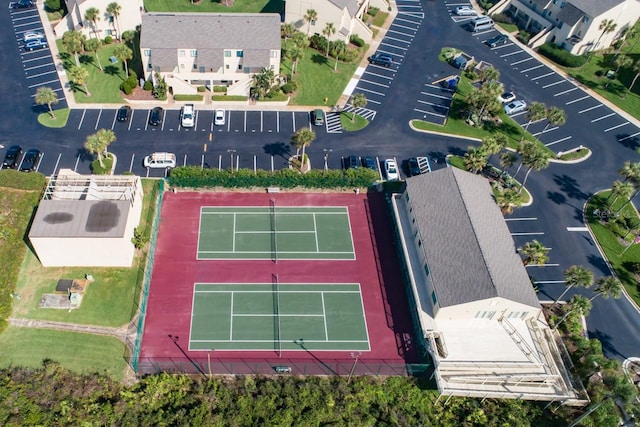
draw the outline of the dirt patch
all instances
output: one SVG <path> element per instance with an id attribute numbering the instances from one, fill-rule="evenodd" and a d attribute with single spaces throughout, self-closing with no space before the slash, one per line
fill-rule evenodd
<path id="1" fill-rule="evenodd" d="M 136 87 L 130 95 L 123 95 L 123 98 L 127 100 L 138 101 L 157 101 L 157 99 L 153 96 L 152 91 L 147 91 L 140 87 Z"/>

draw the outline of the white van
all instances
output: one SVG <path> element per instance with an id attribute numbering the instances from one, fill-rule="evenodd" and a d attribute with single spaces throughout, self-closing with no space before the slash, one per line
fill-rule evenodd
<path id="1" fill-rule="evenodd" d="M 187 104 L 182 107 L 181 119 L 181 123 L 182 127 L 189 128 L 194 126 L 195 122 L 195 109 L 193 104 Z"/>
<path id="2" fill-rule="evenodd" d="M 477 32 L 492 29 L 495 25 L 493 20 L 488 16 L 481 16 L 471 20 L 469 25 L 472 32 Z"/>
<path id="3" fill-rule="evenodd" d="M 144 158 L 143 164 L 145 168 L 174 168 L 176 165 L 176 157 L 174 153 L 162 152 L 156 152 Z"/>

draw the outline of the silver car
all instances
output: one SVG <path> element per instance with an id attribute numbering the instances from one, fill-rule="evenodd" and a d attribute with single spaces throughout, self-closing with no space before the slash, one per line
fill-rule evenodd
<path id="1" fill-rule="evenodd" d="M 477 15 L 477 13 L 475 9 L 474 9 L 470 6 L 457 6 L 455 10 L 455 14 L 459 16 L 473 16 Z"/>
<path id="2" fill-rule="evenodd" d="M 507 115 L 511 115 L 524 111 L 527 107 L 527 103 L 523 100 L 517 100 L 512 102 L 505 105 L 504 104 L 504 109 Z"/>

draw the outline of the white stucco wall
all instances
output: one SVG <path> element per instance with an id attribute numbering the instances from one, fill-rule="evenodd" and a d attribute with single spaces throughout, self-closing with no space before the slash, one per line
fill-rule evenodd
<path id="1" fill-rule="evenodd" d="M 119 28 L 119 33 L 129 30 L 135 30 L 137 26 L 141 24 L 141 13 L 143 6 L 142 0 L 116 0 L 121 7 L 120 15 L 117 20 L 110 21 L 110 17 L 106 11 L 108 5 L 115 0 L 86 0 L 82 3 L 77 0 L 67 0 L 67 5 L 69 13 L 62 21 L 55 26 L 54 30 L 57 37 L 61 38 L 64 32 L 75 29 L 79 30 L 88 38 L 93 38 L 97 36 L 102 39 L 108 35 L 117 38 Z M 84 18 L 86 10 L 93 7 L 100 11 L 100 19 L 97 23 L 95 33 L 92 22 L 85 22 Z"/>
<path id="2" fill-rule="evenodd" d="M 525 320 L 533 317 L 537 317 L 541 310 L 539 307 L 534 307 L 499 297 L 491 298 L 448 307 L 441 307 L 436 315 L 436 320 L 447 319 L 451 320 L 462 319 L 489 319 L 496 320 L 503 315 L 506 319 L 515 318 Z"/>
<path id="3" fill-rule="evenodd" d="M 336 33 L 328 37 L 332 41 L 339 40 L 348 41 L 351 34 L 356 34 L 368 43 L 372 40 L 372 32 L 360 21 L 356 18 L 351 18 L 346 8 L 340 9 L 330 2 L 326 0 L 287 0 L 285 8 L 285 18 L 284 22 L 293 24 L 297 30 L 310 36 L 316 33 L 323 35 L 322 31 L 326 28 L 327 23 L 333 23 Z M 317 12 L 317 20 L 313 23 L 307 23 L 304 18 L 310 8 Z M 363 2 L 359 9 L 359 14 L 368 7 L 369 2 Z M 341 35 L 340 31 L 343 27 L 349 30 L 349 35 Z"/>
<path id="4" fill-rule="evenodd" d="M 43 267 L 62 267 L 66 266 L 99 267 L 131 267 L 135 250 L 130 238 L 125 237 L 121 238 L 89 239 L 83 238 L 29 238 Z"/>

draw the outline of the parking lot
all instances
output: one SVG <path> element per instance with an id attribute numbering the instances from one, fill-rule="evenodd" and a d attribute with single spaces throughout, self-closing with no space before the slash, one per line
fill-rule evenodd
<path id="1" fill-rule="evenodd" d="M 28 9 L 10 9 L 11 20 L 14 30 L 16 39 L 16 43 L 27 81 L 28 88 L 33 99 L 38 88 L 46 86 L 52 89 L 58 96 L 58 103 L 55 108 L 66 108 L 67 106 L 52 55 L 48 47 L 30 51 L 26 49 L 26 44 L 24 41 L 24 34 L 30 32 L 35 32 L 44 33 L 43 27 L 37 9 L 35 7 Z"/>

